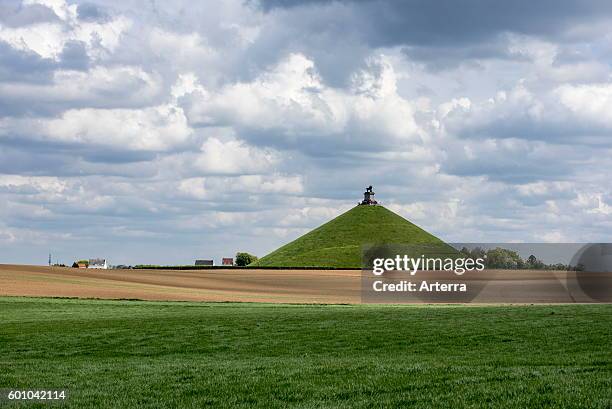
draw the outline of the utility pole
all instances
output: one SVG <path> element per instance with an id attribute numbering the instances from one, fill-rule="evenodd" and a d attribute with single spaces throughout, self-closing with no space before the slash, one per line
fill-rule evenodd
<path id="1" fill-rule="evenodd" d="M 51 253 L 49 253 L 48 265 L 51 266 L 52 262 Z"/>

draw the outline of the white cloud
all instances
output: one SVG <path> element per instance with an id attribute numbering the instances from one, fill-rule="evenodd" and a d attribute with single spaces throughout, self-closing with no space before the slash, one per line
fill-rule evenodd
<path id="1" fill-rule="evenodd" d="M 545 111 L 543 102 L 525 85 L 523 80 L 519 80 L 515 86 L 507 91 L 501 90 L 493 97 L 478 103 L 474 103 L 465 97 L 454 99 L 439 106 L 437 113 L 439 123 L 443 125 L 444 130 L 452 134 L 468 134 L 472 132 L 477 133 L 484 129 L 487 130 L 492 127 L 507 132 L 507 129 L 517 128 L 515 132 L 520 132 L 525 122 L 538 122 L 544 120 L 550 120 L 545 115 L 553 114 L 553 112 Z M 519 137 L 524 136 L 519 134 L 515 134 L 510 136 Z M 496 136 L 494 129 L 491 136 Z"/>
<path id="2" fill-rule="evenodd" d="M 573 187 L 572 183 L 565 181 L 540 181 L 536 182 L 518 185 L 516 187 L 520 195 L 531 197 L 557 195 L 564 192 L 571 192 Z"/>
<path id="3" fill-rule="evenodd" d="M 0 193 L 3 194 L 4 200 L 0 205 L 0 217 L 7 221 L 20 220 L 26 220 L 29 225 L 39 219 L 54 220 L 64 214 L 69 214 L 75 216 L 79 214 L 93 214 L 110 211 L 117 203 L 110 190 L 106 191 L 90 181 L 83 179 L 38 176 L 0 175 Z"/>
<path id="4" fill-rule="evenodd" d="M 208 191 L 205 186 L 205 178 L 191 178 L 180 181 L 178 186 L 178 190 L 182 195 L 198 199 L 206 199 L 208 196 Z"/>
<path id="5" fill-rule="evenodd" d="M 538 238 L 544 242 L 549 243 L 563 243 L 572 242 L 572 239 L 570 239 L 563 233 L 559 231 L 555 230 L 556 231 L 551 231 L 543 233 L 538 235 Z"/>
<path id="6" fill-rule="evenodd" d="M 190 67 L 195 60 L 200 64 L 209 63 L 216 55 L 216 50 L 207 44 L 205 39 L 197 32 L 193 32 L 186 34 L 182 34 L 156 28 L 149 33 L 148 39 L 152 52 L 159 58 L 163 58 L 168 60 L 180 67 Z"/>
<path id="7" fill-rule="evenodd" d="M 267 170 L 276 162 L 279 160 L 278 155 L 269 150 L 262 150 L 251 147 L 237 140 L 231 140 L 224 142 L 216 138 L 210 137 L 201 146 L 201 154 L 196 157 L 194 163 L 194 168 L 206 174 L 232 174 L 255 173 Z"/>
<path id="8" fill-rule="evenodd" d="M 610 205 L 604 201 L 602 193 L 590 193 L 581 192 L 577 196 L 571 203 L 576 207 L 581 209 L 587 213 L 592 214 L 596 214 L 606 216 L 612 215 L 612 205 Z"/>
<path id="9" fill-rule="evenodd" d="M 90 57 L 99 58 L 114 50 L 118 46 L 121 36 L 131 25 L 131 21 L 123 16 L 118 16 L 107 21 L 101 22 L 79 21 L 76 4 L 69 5 L 63 0 L 27 1 L 26 4 L 33 4 L 38 3 L 50 7 L 61 20 L 55 23 L 44 23 L 19 27 L 9 27 L 0 25 L 0 39 L 8 43 L 16 49 L 32 51 L 43 57 L 58 60 L 63 49 L 68 41 L 80 41 L 85 44 Z"/>
<path id="10" fill-rule="evenodd" d="M 21 134 L 32 134 L 37 139 L 52 142 L 99 145 L 121 149 L 153 151 L 162 151 L 174 149 L 188 141 L 192 132 L 181 109 L 170 105 L 162 105 L 156 107 L 132 110 L 128 109 L 72 109 L 65 112 L 58 118 L 48 119 L 41 118 L 34 122 L 19 120 L 0 122 L 0 136 L 16 133 Z"/>
<path id="11" fill-rule="evenodd" d="M 219 189 L 225 189 L 231 192 L 242 192 L 266 194 L 266 193 L 281 194 L 301 194 L 304 190 L 303 181 L 301 176 L 290 176 L 275 174 L 269 175 L 243 175 L 229 179 L 225 178 L 216 180 L 215 186 Z"/>
<path id="12" fill-rule="evenodd" d="M 64 192 L 66 190 L 67 186 L 66 182 L 59 179 L 60 178 L 49 176 L 26 176 L 10 174 L 0 174 L 0 188 L 9 189 L 12 191 L 23 191 L 22 188 L 27 188 L 25 191 L 60 193 Z"/>
<path id="13" fill-rule="evenodd" d="M 332 203 L 332 205 L 324 206 L 312 206 L 308 205 L 298 208 L 291 208 L 284 212 L 286 213 L 278 222 L 278 226 L 289 227 L 302 227 L 315 227 L 336 217 L 345 211 L 349 210 L 351 206 L 348 206 L 344 204 Z"/>
<path id="14" fill-rule="evenodd" d="M 170 93 L 174 103 L 181 97 L 187 94 L 197 91 L 202 93 L 206 92 L 199 82 L 197 76 L 192 72 L 186 72 L 178 75 L 178 77 L 175 83 L 172 87 Z"/>
<path id="15" fill-rule="evenodd" d="M 187 114 L 191 122 L 203 126 L 232 124 L 248 129 L 245 133 L 248 138 L 249 130 L 269 131 L 269 138 L 278 138 L 277 142 L 299 145 L 300 140 L 312 142 L 316 139 L 324 143 L 339 143 L 348 145 L 353 141 L 372 144 L 371 134 L 383 134 L 391 140 L 400 139 L 413 140 L 418 137 L 419 129 L 414 119 L 414 109 L 411 103 L 397 94 L 395 73 L 389 61 L 383 56 L 370 60 L 367 68 L 354 75 L 352 88 L 348 91 L 327 86 L 318 73 L 313 61 L 302 54 L 291 54 L 270 70 L 248 83 L 238 83 L 227 86 L 216 92 L 199 90 L 190 95 Z"/>
<path id="16" fill-rule="evenodd" d="M 13 245 L 18 244 L 30 247 L 33 245 L 45 245 L 51 242 L 63 242 L 71 239 L 73 235 L 59 232 L 47 232 L 25 228 L 15 228 L 3 226 L 0 223 L 0 243 L 7 245 Z"/>
<path id="17" fill-rule="evenodd" d="M 604 83 L 600 84 L 580 85 L 576 86 L 567 84 L 559 87 L 554 91 L 559 98 L 561 103 L 581 119 L 599 124 L 608 128 L 612 127 L 612 83 Z"/>
<path id="18" fill-rule="evenodd" d="M 36 4 L 43 5 L 53 10 L 56 15 L 62 19 L 75 18 L 77 9 L 76 5 L 71 5 L 67 4 L 65 0 L 24 0 L 23 3 L 25 5 L 34 5 Z"/>
<path id="19" fill-rule="evenodd" d="M 86 72 L 67 70 L 54 71 L 51 83 L 0 83 L 0 96 L 7 101 L 14 101 L 19 104 L 25 104 L 38 106 L 43 105 L 49 110 L 56 110 L 68 107 L 103 107 L 132 106 L 136 107 L 150 105 L 160 94 L 162 90 L 162 80 L 158 74 L 144 71 L 141 67 L 127 66 L 121 66 L 109 67 L 97 66 Z"/>
<path id="20" fill-rule="evenodd" d="M 262 129 L 291 126 L 293 131 L 298 133 L 302 130 L 322 130 L 327 128 L 328 121 L 333 128 L 335 122 L 343 122 L 342 112 L 334 112 L 334 105 L 327 102 L 335 97 L 332 90 L 327 99 L 320 93 L 324 92 L 322 81 L 314 69 L 314 63 L 301 54 L 292 54 L 271 71 L 262 75 L 250 83 L 239 83 L 224 87 L 221 91 L 211 95 L 197 95 L 201 99 L 194 101 L 198 103 L 187 112 L 193 122 L 209 125 L 215 125 L 227 123 L 240 123 L 244 125 Z"/>
<path id="21" fill-rule="evenodd" d="M 198 177 L 181 180 L 178 184 L 177 190 L 183 196 L 198 199 L 223 200 L 227 196 L 235 197 L 239 194 L 244 199 L 248 194 L 254 197 L 260 195 L 290 195 L 301 194 L 304 190 L 302 178 L 299 176 L 292 176 L 276 174 L 268 175 L 245 175 L 230 177 Z"/>
<path id="22" fill-rule="evenodd" d="M 590 82 L 607 78 L 609 75 L 609 69 L 608 65 L 597 60 L 588 58 L 586 55 L 582 55 L 580 59 L 568 60 L 564 60 L 563 52 L 563 48 L 556 44 L 524 35 L 511 34 L 506 36 L 509 42 L 508 49 L 510 56 L 527 60 L 531 63 L 532 74 L 538 83 L 555 82 L 559 83 L 568 82 Z M 574 45 L 572 49 L 577 48 Z"/>

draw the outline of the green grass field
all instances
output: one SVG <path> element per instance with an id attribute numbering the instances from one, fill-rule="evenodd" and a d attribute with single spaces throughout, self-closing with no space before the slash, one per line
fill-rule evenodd
<path id="1" fill-rule="evenodd" d="M 62 407 L 129 407 L 148 408 L 171 407 L 323 407 L 327 408 L 414 407 L 512 407 L 584 407 L 611 408 L 612 402 L 612 305 L 506 306 L 325 306 L 185 303 L 11 298 L 0 298 L 0 388 L 68 388 L 69 397 Z"/>
<path id="2" fill-rule="evenodd" d="M 249 266 L 256 267 L 268 266 L 279 267 L 315 267 L 362 268 L 362 245 L 367 244 L 391 243 L 396 244 L 419 244 L 423 243 L 443 245 L 442 241 L 399 215 L 381 206 L 357 206 L 269 254 Z"/>

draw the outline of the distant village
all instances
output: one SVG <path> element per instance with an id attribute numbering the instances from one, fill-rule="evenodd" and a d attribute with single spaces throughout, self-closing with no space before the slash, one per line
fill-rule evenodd
<path id="1" fill-rule="evenodd" d="M 240 252 L 234 257 L 224 257 L 220 259 L 220 264 L 216 265 L 213 259 L 195 259 L 194 263 L 190 265 L 172 266 L 148 265 L 143 264 L 133 265 L 122 265 L 124 264 L 113 265 L 109 264 L 105 258 L 101 258 L 81 259 L 73 262 L 71 268 L 90 269 L 129 269 L 152 268 L 174 267 L 191 268 L 225 267 L 245 266 L 257 260 L 257 257 L 248 253 Z M 68 267 L 66 264 L 52 263 L 52 257 L 49 253 L 49 266 L 62 267 Z"/>

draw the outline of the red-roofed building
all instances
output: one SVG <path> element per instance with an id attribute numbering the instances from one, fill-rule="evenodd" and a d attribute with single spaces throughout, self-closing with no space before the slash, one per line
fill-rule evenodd
<path id="1" fill-rule="evenodd" d="M 222 258 L 222 265 L 225 266 L 233 266 L 234 264 L 233 258 Z"/>

